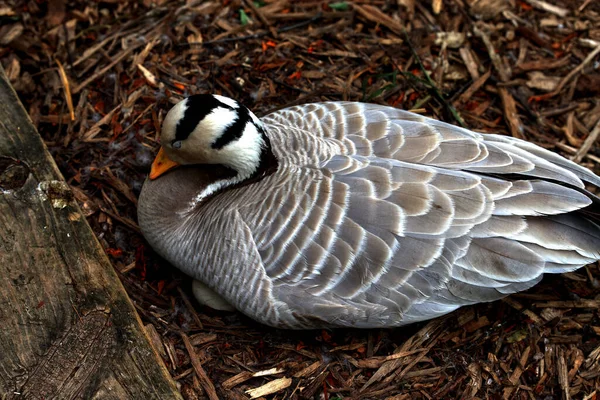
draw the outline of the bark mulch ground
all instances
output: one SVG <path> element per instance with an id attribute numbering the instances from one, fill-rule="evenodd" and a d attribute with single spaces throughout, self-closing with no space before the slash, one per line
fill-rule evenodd
<path id="1" fill-rule="evenodd" d="M 190 280 L 156 256 L 141 237 L 136 221 L 136 198 L 158 146 L 157 131 L 167 110 L 182 97 L 196 93 L 218 93 L 240 100 L 260 115 L 285 106 L 315 101 L 334 100 L 368 101 L 403 108 L 483 132 L 501 133 L 530 140 L 600 172 L 597 138 L 600 133 L 600 2 L 593 0 L 364 0 L 346 1 L 238 0 L 178 2 L 166 0 L 120 1 L 0 0 L 0 60 L 134 301 L 149 334 L 186 399 L 210 398 L 430 399 L 467 398 L 512 399 L 596 399 L 600 393 L 600 272 L 597 264 L 566 275 L 548 277 L 534 289 L 499 302 L 464 308 L 444 318 L 399 329 L 287 332 L 264 327 L 240 315 L 201 308 L 190 296 Z"/>

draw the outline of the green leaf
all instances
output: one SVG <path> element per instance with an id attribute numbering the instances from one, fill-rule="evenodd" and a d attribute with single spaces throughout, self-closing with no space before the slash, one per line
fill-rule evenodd
<path id="1" fill-rule="evenodd" d="M 264 6 L 266 2 L 259 0 L 253 2 L 255 7 L 259 8 Z"/>
<path id="2" fill-rule="evenodd" d="M 239 10 L 240 16 L 240 21 L 242 26 L 247 25 L 250 21 L 250 19 L 246 13 L 243 9 L 241 9 Z"/>
<path id="3" fill-rule="evenodd" d="M 347 2 L 343 1 L 341 2 L 330 3 L 329 6 L 331 9 L 339 11 L 345 11 L 349 10 L 349 5 Z"/>
<path id="4" fill-rule="evenodd" d="M 509 343 L 514 343 L 519 342 L 527 338 L 528 334 L 527 330 L 521 329 L 516 331 L 515 331 L 508 336 L 506 340 Z"/>

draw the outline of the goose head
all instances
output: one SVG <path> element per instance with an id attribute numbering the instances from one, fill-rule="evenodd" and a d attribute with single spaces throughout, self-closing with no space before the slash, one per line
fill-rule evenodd
<path id="1" fill-rule="evenodd" d="M 149 178 L 153 180 L 179 165 L 219 164 L 232 170 L 235 174 L 230 183 L 238 183 L 251 178 L 259 173 L 270 153 L 270 146 L 263 123 L 246 107 L 234 100 L 220 95 L 201 94 L 191 96 L 174 105 L 164 118 L 160 136 L 161 148 L 152 166 Z"/>

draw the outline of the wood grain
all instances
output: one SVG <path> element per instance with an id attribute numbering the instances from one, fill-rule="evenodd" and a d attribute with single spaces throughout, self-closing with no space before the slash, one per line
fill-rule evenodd
<path id="1" fill-rule="evenodd" d="M 182 399 L 162 361 L 150 344 L 140 320 L 105 254 L 82 214 L 74 198 L 0 67 L 0 204 L 0 399 Z"/>

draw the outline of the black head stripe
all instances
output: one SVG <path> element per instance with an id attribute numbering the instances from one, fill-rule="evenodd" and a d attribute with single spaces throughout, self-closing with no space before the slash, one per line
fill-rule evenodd
<path id="1" fill-rule="evenodd" d="M 206 94 L 201 94 L 197 95 L 192 95 L 186 99 L 186 109 L 183 118 L 177 123 L 175 140 L 185 140 L 194 130 L 197 126 L 199 122 L 212 112 L 218 107 L 221 107 L 233 110 L 231 106 L 221 102 L 212 95 Z"/>
<path id="2" fill-rule="evenodd" d="M 235 110 L 238 114 L 237 118 L 234 123 L 228 126 L 224 133 L 210 146 L 214 149 L 220 149 L 232 142 L 240 138 L 242 135 L 247 123 L 251 123 L 251 118 L 248 110 L 245 106 L 241 106 Z"/>

